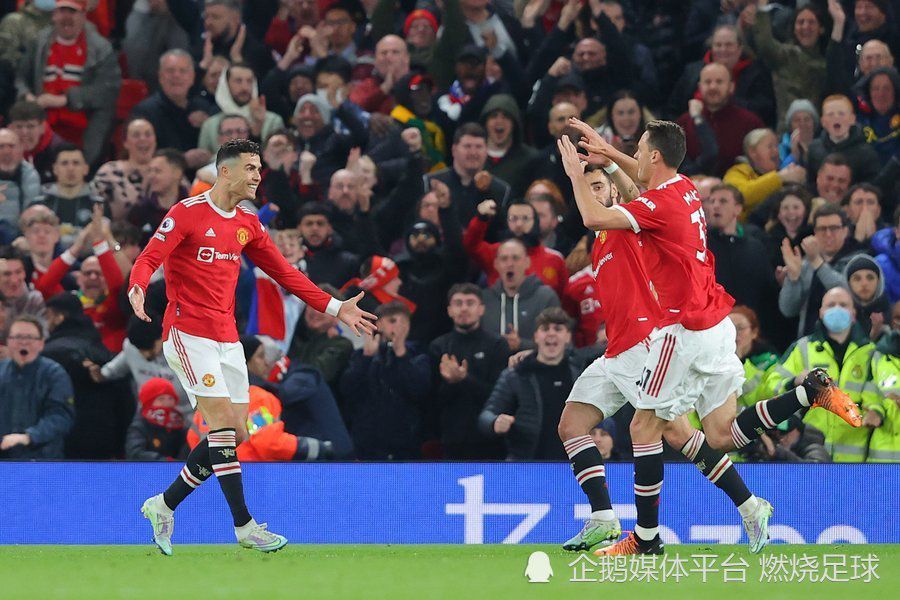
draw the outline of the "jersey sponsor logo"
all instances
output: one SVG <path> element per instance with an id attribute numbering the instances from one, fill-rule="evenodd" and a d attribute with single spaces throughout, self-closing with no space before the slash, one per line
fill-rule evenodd
<path id="1" fill-rule="evenodd" d="M 242 227 L 237 230 L 236 235 L 237 240 L 242 246 L 247 244 L 250 239 L 250 232 L 246 227 Z"/>
<path id="2" fill-rule="evenodd" d="M 211 263 L 215 260 L 219 260 L 236 261 L 240 259 L 240 255 L 233 253 L 223 253 L 215 251 L 215 249 L 211 247 L 199 247 L 197 255 L 197 261 L 205 263 Z"/>
<path id="3" fill-rule="evenodd" d="M 613 252 L 609 252 L 598 260 L 597 268 L 593 269 L 593 274 L 595 278 L 604 264 L 613 258 Z"/>
<path id="4" fill-rule="evenodd" d="M 639 197 L 634 201 L 640 202 L 646 205 L 647 206 L 649 210 L 653 211 L 657 208 L 654 202 L 644 197 Z"/>
<path id="5" fill-rule="evenodd" d="M 167 233 L 172 231 L 175 227 L 175 220 L 171 217 L 166 217 L 161 223 L 159 227 L 158 231 L 162 233 Z"/>
<path id="6" fill-rule="evenodd" d="M 216 237 L 216 235 L 212 227 L 210 227 L 205 233 L 205 237 Z"/>
<path id="7" fill-rule="evenodd" d="M 201 378 L 203 383 L 206 387 L 210 387 L 214 386 L 216 381 L 215 377 L 212 374 L 208 373 Z"/>

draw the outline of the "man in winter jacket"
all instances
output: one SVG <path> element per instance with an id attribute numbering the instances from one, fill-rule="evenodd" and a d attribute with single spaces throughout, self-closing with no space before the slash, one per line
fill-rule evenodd
<path id="1" fill-rule="evenodd" d="M 530 264 L 525 243 L 515 237 L 499 245 L 493 266 L 499 275 L 499 280 L 484 293 L 485 313 L 481 323 L 481 328 L 486 331 L 499 334 L 505 338 L 512 352 L 534 347 L 532 340 L 536 327 L 536 319 L 539 313 L 546 308 L 560 306 L 560 301 L 553 289 L 541 283 L 536 276 L 526 274 Z"/>
<path id="2" fill-rule="evenodd" d="M 19 136 L 10 129 L 4 128 L 0 130 L 0 184 L 4 201 L 0 202 L 0 244 L 7 244 L 13 241 L 18 232 L 17 225 L 21 213 L 39 197 L 41 185 L 39 174 L 31 164 L 24 160 L 23 149 Z"/>
<path id="3" fill-rule="evenodd" d="M 0 459 L 63 459 L 63 439 L 73 425 L 73 392 L 70 378 L 59 364 L 48 358 L 40 356 L 44 348 L 43 323 L 34 317 L 24 316 L 11 321 L 7 342 L 11 358 L 0 361 L 0 388 L 3 392 L 0 402 Z"/>
<path id="4" fill-rule="evenodd" d="M 130 460 L 153 461 L 162 461 L 186 458 L 187 454 L 185 419 L 178 409 L 178 395 L 172 382 L 161 378 L 151 378 L 146 381 L 139 391 L 139 409 L 127 432 L 125 445 L 126 457 Z"/>
<path id="5" fill-rule="evenodd" d="M 514 97 L 508 94 L 491 95 L 481 112 L 480 121 L 487 131 L 487 144 L 488 156 L 486 170 L 509 184 L 513 197 L 520 197 L 532 179 L 527 167 L 537 155 L 537 150 L 523 142 L 524 134 L 520 110 Z"/>
<path id="6" fill-rule="evenodd" d="M 873 180 L 879 173 L 880 163 L 877 151 L 868 143 L 861 129 L 857 124 L 853 105 L 848 97 L 841 95 L 827 96 L 823 102 L 821 119 L 822 131 L 821 135 L 810 143 L 807 155 L 806 166 L 811 177 L 818 171 L 825 157 L 833 153 L 840 153 L 849 163 L 855 182 Z"/>
<path id="7" fill-rule="evenodd" d="M 572 320 L 561 308 L 555 307 L 541 312 L 537 319 L 535 332 L 536 352 L 526 358 L 517 366 L 503 371 L 479 417 L 479 430 L 489 438 L 504 437 L 507 449 L 507 460 L 564 460 L 568 457 L 556 432 L 559 419 L 573 384 L 581 371 L 580 365 L 574 363 L 567 353 L 567 347 L 571 341 Z"/>
<path id="8" fill-rule="evenodd" d="M 469 282 L 453 286 L 448 295 L 447 312 L 453 322 L 453 330 L 437 338 L 430 344 L 429 349 L 435 384 L 434 404 L 429 411 L 435 422 L 442 445 L 444 458 L 455 460 L 488 460 L 501 458 L 505 453 L 499 443 L 485 439 L 477 429 L 478 417 L 500 373 L 506 368 L 509 351 L 506 342 L 495 333 L 480 330 L 480 322 L 484 312 L 481 289 Z"/>
<path id="9" fill-rule="evenodd" d="M 299 228 L 305 252 L 306 273 L 313 282 L 319 284 L 326 283 L 338 288 L 342 286 L 357 274 L 361 260 L 359 256 L 344 249 L 342 238 L 334 232 L 331 222 L 333 211 L 331 206 L 320 201 L 304 204 L 299 213 Z"/>

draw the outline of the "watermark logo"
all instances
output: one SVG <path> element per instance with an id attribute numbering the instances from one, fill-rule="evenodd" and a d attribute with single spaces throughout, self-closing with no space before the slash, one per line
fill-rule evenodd
<path id="1" fill-rule="evenodd" d="M 530 583 L 548 583 L 554 573 L 550 561 L 549 557 L 545 552 L 537 551 L 532 553 L 529 557 L 525 572 L 525 576 Z"/>

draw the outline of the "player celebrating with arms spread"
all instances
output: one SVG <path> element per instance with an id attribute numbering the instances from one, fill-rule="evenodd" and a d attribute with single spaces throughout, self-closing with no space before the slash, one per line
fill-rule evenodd
<path id="1" fill-rule="evenodd" d="M 217 180 L 212 189 L 201 195 L 183 200 L 172 207 L 133 266 L 130 279 L 129 299 L 136 315 L 146 321 L 150 320 L 143 307 L 149 278 L 164 262 L 168 303 L 163 321 L 164 355 L 186 391 L 194 407 L 199 409 L 210 429 L 208 436 L 192 450 L 182 471 L 166 491 L 145 501 L 141 512 L 152 522 L 154 542 L 165 555 L 172 555 L 173 511 L 192 491 L 215 473 L 232 513 L 236 536 L 242 546 L 265 552 L 277 551 L 288 542 L 283 536 L 272 533 L 250 516 L 244 498 L 240 466 L 235 446 L 245 439 L 249 394 L 248 374 L 234 315 L 236 286 L 243 253 L 279 284 L 305 301 L 313 309 L 336 316 L 356 333 L 375 333 L 374 316 L 357 307 L 363 293 L 342 303 L 320 289 L 284 259 L 253 212 L 238 203 L 254 197 L 261 179 L 259 145 L 247 140 L 232 140 L 221 146 L 216 156 Z"/>
<path id="2" fill-rule="evenodd" d="M 589 152 L 589 161 L 603 163 L 610 159 L 634 181 L 649 188 L 633 202 L 608 208 L 594 203 L 583 216 L 585 224 L 595 230 L 628 229 L 642 234 L 644 260 L 663 312 L 658 330 L 651 335 L 649 354 L 639 382 L 641 388 L 631 426 L 635 472 L 635 500 L 638 516 L 634 532 L 616 544 L 598 552 L 605 554 L 638 554 L 659 552 L 659 498 L 663 480 L 662 435 L 667 424 L 695 407 L 711 447 L 726 451 L 742 447 L 804 407 L 818 406 L 835 413 L 854 426 L 862 424 L 857 407 L 847 395 L 838 389 L 822 369 L 812 369 L 800 387 L 759 404 L 735 417 L 737 396 L 743 385 L 743 368 L 735 352 L 736 331 L 728 316 L 734 301 L 715 280 L 714 261 L 706 246 L 706 225 L 699 194 L 689 179 L 676 172 L 685 155 L 685 133 L 677 124 L 665 121 L 651 121 L 639 141 L 634 159 L 616 150 L 586 123 L 571 118 L 569 123 L 583 135 L 580 145 Z M 773 508 L 759 498 L 741 510 L 755 522 L 765 524 Z M 767 540 L 765 530 L 754 536 L 759 542 L 758 551 Z"/>

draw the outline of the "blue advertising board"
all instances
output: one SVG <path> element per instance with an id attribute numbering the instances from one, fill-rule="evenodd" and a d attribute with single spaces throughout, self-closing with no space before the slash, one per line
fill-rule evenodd
<path id="1" fill-rule="evenodd" d="M 272 463 L 242 465 L 247 502 L 252 514 L 295 543 L 560 543 L 577 531 L 590 510 L 566 463 Z M 50 463 L 0 462 L 0 544 L 136 544 L 149 542 L 150 528 L 139 512 L 144 499 L 163 490 L 180 471 L 180 463 Z M 776 510 L 770 530 L 774 542 L 807 543 L 900 543 L 900 494 L 900 465 L 768 464 L 740 464 L 738 468 L 752 491 L 772 502 Z M 689 464 L 667 464 L 661 503 L 662 536 L 667 543 L 742 543 L 746 541 L 737 511 L 726 497 Z M 217 482 L 212 477 L 183 503 L 176 514 L 176 543 L 226 543 L 235 541 L 229 513 Z M 625 530 L 634 525 L 631 463 L 607 465 L 610 495 Z"/>

